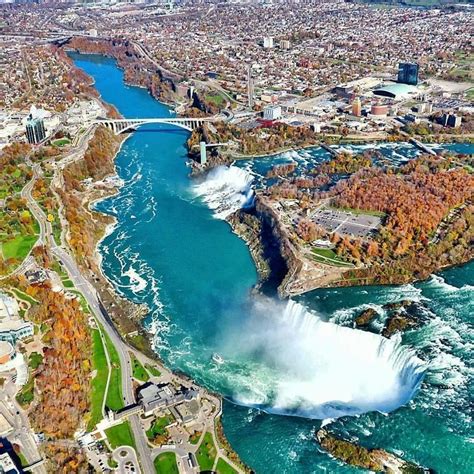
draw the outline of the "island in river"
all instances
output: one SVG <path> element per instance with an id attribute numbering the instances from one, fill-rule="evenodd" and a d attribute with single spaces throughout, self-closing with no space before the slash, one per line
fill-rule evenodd
<path id="1" fill-rule="evenodd" d="M 403 284 L 428 278 L 431 274 L 445 268 L 470 261 L 473 257 L 473 205 L 474 181 L 472 156 L 441 153 L 434 155 L 422 155 L 402 164 L 390 162 L 375 152 L 366 151 L 362 154 L 336 153 L 330 160 L 300 171 L 296 163 L 278 164 L 268 170 L 254 198 L 254 206 L 244 208 L 229 216 L 229 220 L 236 231 L 250 243 L 252 252 L 265 280 L 272 272 L 268 240 L 273 240 L 273 248 L 277 248 L 284 262 L 276 270 L 281 279 L 277 290 L 282 297 L 300 294 L 319 287 L 385 284 Z"/>

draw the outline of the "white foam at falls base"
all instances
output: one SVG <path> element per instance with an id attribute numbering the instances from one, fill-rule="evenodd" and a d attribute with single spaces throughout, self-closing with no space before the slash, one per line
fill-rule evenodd
<path id="1" fill-rule="evenodd" d="M 194 193 L 202 198 L 213 211 L 216 218 L 224 219 L 238 209 L 246 207 L 252 203 L 254 194 L 251 186 L 253 178 L 249 173 L 242 169 L 234 166 L 219 166 L 210 171 L 202 182 L 194 186 Z"/>
<path id="2" fill-rule="evenodd" d="M 386 339 L 378 335 L 325 322 L 296 302 L 280 303 L 266 300 L 258 302 L 253 315 L 237 337 L 232 338 L 234 360 L 239 359 L 248 367 L 238 372 L 252 375 L 252 383 L 235 380 L 233 398 L 237 403 L 259 407 L 269 412 L 320 419 L 325 419 L 376 411 L 387 413 L 405 404 L 413 397 L 421 382 L 427 366 L 410 350 L 401 346 L 399 341 Z"/>

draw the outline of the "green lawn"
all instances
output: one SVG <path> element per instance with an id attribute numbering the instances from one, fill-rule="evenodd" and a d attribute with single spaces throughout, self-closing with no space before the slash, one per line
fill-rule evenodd
<path id="1" fill-rule="evenodd" d="M 216 455 L 216 449 L 210 432 L 207 432 L 204 437 L 202 442 L 196 454 L 196 457 L 200 467 L 201 471 L 208 471 L 212 470 L 212 469 Z"/>
<path id="2" fill-rule="evenodd" d="M 128 421 L 127 421 L 106 430 L 105 431 L 106 434 L 111 447 L 114 449 L 120 446 L 130 446 L 135 448 L 135 443 L 131 429 Z"/>
<path id="3" fill-rule="evenodd" d="M 131 357 L 131 361 L 133 369 L 133 377 L 139 381 L 143 382 L 147 382 L 150 378 L 148 373 L 140 362 L 136 357 L 132 355 Z"/>
<path id="4" fill-rule="evenodd" d="M 34 397 L 34 378 L 30 376 L 28 381 L 22 388 L 20 392 L 16 395 L 16 399 L 19 404 L 23 407 L 27 406 L 33 401 Z"/>
<path id="5" fill-rule="evenodd" d="M 145 364 L 145 366 L 148 371 L 152 376 L 159 377 L 161 376 L 161 373 L 156 367 L 149 364 Z"/>
<path id="6" fill-rule="evenodd" d="M 352 267 L 352 264 L 341 259 L 332 249 L 320 248 L 311 248 L 314 255 L 315 260 L 321 263 L 324 263 L 330 265 L 342 267 Z"/>
<path id="7" fill-rule="evenodd" d="M 40 354 L 36 352 L 32 352 L 29 357 L 29 366 L 30 366 L 32 370 L 36 370 L 43 361 L 43 356 Z"/>
<path id="8" fill-rule="evenodd" d="M 62 139 L 58 139 L 51 142 L 53 146 L 60 147 L 64 146 L 72 142 L 67 138 L 60 138 Z"/>
<path id="9" fill-rule="evenodd" d="M 21 465 L 21 467 L 25 467 L 29 465 L 29 464 L 25 456 L 24 455 L 20 450 L 18 453 L 16 453 L 20 461 Z"/>
<path id="10" fill-rule="evenodd" d="M 68 289 L 70 288 L 74 288 L 74 285 L 72 281 L 68 278 L 63 280 L 62 279 L 62 283 L 64 287 Z"/>
<path id="11" fill-rule="evenodd" d="M 384 217 L 386 216 L 386 213 L 380 211 L 372 210 L 366 210 L 350 208 L 340 207 L 328 207 L 329 210 L 338 211 L 343 211 L 348 212 L 355 215 L 369 215 L 383 218 Z"/>
<path id="12" fill-rule="evenodd" d="M 155 420 L 149 430 L 146 431 L 146 436 L 147 434 L 148 439 L 153 440 L 156 436 L 161 435 L 165 435 L 167 432 L 166 427 L 173 422 L 173 418 L 170 416 L 165 416 Z"/>
<path id="13" fill-rule="evenodd" d="M 124 404 L 122 392 L 121 366 L 119 357 L 116 349 L 106 332 L 103 332 L 105 339 L 107 349 L 112 367 L 110 380 L 106 402 L 107 407 L 113 410 L 118 410 L 124 407 Z"/>
<path id="14" fill-rule="evenodd" d="M 98 329 L 94 329 L 92 332 L 93 352 L 92 361 L 92 368 L 97 371 L 96 376 L 92 379 L 91 386 L 91 414 L 87 429 L 91 431 L 102 418 L 102 404 L 105 394 L 108 372 L 106 356 L 100 333 Z"/>
<path id="15" fill-rule="evenodd" d="M 217 107 L 221 107 L 224 105 L 225 99 L 222 95 L 218 94 L 209 94 L 205 96 L 206 101 L 210 102 L 217 106 Z"/>
<path id="16" fill-rule="evenodd" d="M 172 452 L 164 452 L 159 455 L 155 458 L 154 463 L 155 469 L 157 474 L 180 474 L 177 466 L 176 458 L 176 454 Z"/>
<path id="17" fill-rule="evenodd" d="M 37 240 L 38 236 L 36 235 L 19 235 L 3 243 L 2 247 L 2 251 L 5 259 L 14 258 L 12 259 L 22 260 L 26 257 Z"/>
<path id="18" fill-rule="evenodd" d="M 221 459 L 218 460 L 216 468 L 218 474 L 236 474 L 237 471 L 231 467 L 228 463 L 221 458 Z"/>

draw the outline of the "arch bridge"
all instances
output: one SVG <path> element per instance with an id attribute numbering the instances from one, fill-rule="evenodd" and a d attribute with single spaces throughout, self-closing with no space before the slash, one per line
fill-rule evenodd
<path id="1" fill-rule="evenodd" d="M 147 124 L 164 124 L 176 126 L 191 132 L 205 123 L 223 121 L 223 117 L 183 118 L 152 118 L 126 119 L 99 119 L 94 121 L 94 123 L 103 125 L 112 130 L 116 136 L 124 132 L 133 130 L 142 125 Z"/>

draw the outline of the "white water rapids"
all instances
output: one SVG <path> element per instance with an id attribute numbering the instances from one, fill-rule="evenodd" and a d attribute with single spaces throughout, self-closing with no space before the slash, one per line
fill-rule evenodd
<path id="1" fill-rule="evenodd" d="M 245 322 L 237 327 L 231 325 L 223 331 L 220 350 L 226 362 L 213 373 L 223 385 L 227 386 L 233 400 L 242 405 L 259 407 L 268 412 L 324 419 L 375 411 L 387 413 L 407 403 L 414 395 L 420 384 L 426 369 L 426 364 L 417 357 L 413 351 L 400 345 L 399 339 L 387 339 L 379 335 L 326 322 L 295 301 L 281 302 L 265 298 L 257 298 Z M 252 176 L 242 169 L 232 166 L 217 168 L 211 171 L 201 183 L 195 185 L 194 190 L 209 206 L 217 218 L 224 218 L 239 208 L 249 205 L 253 200 Z M 241 321 L 241 317 L 236 317 L 235 321 Z"/>
<path id="2" fill-rule="evenodd" d="M 216 218 L 224 219 L 237 210 L 252 204 L 254 193 L 251 186 L 253 178 L 249 173 L 235 166 L 219 166 L 210 171 L 202 182 L 194 186 L 194 191 L 196 195 L 201 197 L 214 212 Z"/>

